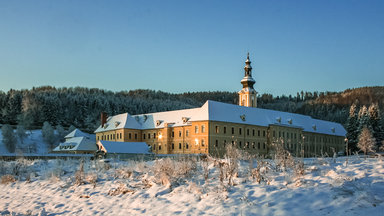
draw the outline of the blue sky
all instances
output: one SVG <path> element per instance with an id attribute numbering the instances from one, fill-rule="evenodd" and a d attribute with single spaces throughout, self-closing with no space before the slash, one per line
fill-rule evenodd
<path id="1" fill-rule="evenodd" d="M 255 88 L 259 93 L 271 93 L 275 95 L 294 94 L 299 91 L 340 91 L 353 87 L 384 85 L 384 1 L 367 0 L 277 1 L 225 1 L 221 0 L 189 1 L 110 1 L 80 0 L 12 1 L 0 0 L 0 90 L 25 89 L 35 86 L 50 85 L 58 87 L 93 87 L 115 91 L 128 90 L 141 88 L 174 92 L 201 91 L 237 91 L 241 89 L 240 81 L 244 74 L 243 70 L 246 53 L 250 52 L 253 69 L 253 75 L 256 81 Z"/>

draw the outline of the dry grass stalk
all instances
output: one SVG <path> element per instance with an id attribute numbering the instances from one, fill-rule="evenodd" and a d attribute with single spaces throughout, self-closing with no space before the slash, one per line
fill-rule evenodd
<path id="1" fill-rule="evenodd" d="M 5 184 L 12 183 L 16 181 L 15 177 L 12 175 L 5 175 L 1 177 L 0 182 L 1 184 Z"/>
<path id="2" fill-rule="evenodd" d="M 134 190 L 129 189 L 125 184 L 121 183 L 120 183 L 118 187 L 119 188 L 114 188 L 109 191 L 108 194 L 108 195 L 113 196 L 124 194 L 126 194 L 130 192 L 134 192 Z"/>

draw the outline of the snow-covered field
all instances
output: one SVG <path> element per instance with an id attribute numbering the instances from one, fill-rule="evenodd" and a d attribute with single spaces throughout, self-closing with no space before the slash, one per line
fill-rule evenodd
<path id="1" fill-rule="evenodd" d="M 251 163 L 247 160 L 240 160 L 235 165 L 235 172 L 224 166 L 232 161 L 212 159 L 202 160 L 194 158 L 186 159 L 163 159 L 152 161 L 112 161 L 108 163 L 96 161 L 56 160 L 45 161 L 41 160 L 30 161 L 22 160 L 10 162 L 0 161 L 0 175 L 2 175 L 0 187 L 0 215 L 23 215 L 384 215 L 384 162 L 377 158 L 364 159 L 353 156 L 345 164 L 346 158 L 304 159 L 304 174 L 297 173 L 293 168 L 282 169 L 274 165 L 274 161 L 267 160 Z M 230 177 L 229 173 L 233 173 L 233 184 L 228 183 Z M 13 174 L 15 181 L 9 176 L 4 174 Z"/>

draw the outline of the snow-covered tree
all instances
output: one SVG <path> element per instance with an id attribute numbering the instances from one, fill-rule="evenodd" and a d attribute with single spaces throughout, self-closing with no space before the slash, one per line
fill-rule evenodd
<path id="1" fill-rule="evenodd" d="M 44 122 L 42 129 L 42 133 L 43 139 L 48 145 L 50 149 L 52 149 L 56 139 L 53 128 L 48 122 Z"/>
<path id="2" fill-rule="evenodd" d="M 346 125 L 347 134 L 346 136 L 348 140 L 348 146 L 353 152 L 356 151 L 357 151 L 358 135 L 359 135 L 358 128 L 359 127 L 357 107 L 355 103 L 353 104 L 352 104 L 349 111 L 349 115 L 347 121 L 347 127 Z"/>
<path id="3" fill-rule="evenodd" d="M 372 135 L 370 131 L 367 127 L 364 127 L 359 137 L 358 148 L 362 151 L 363 151 L 366 158 L 366 154 L 370 152 L 374 152 L 375 150 L 375 146 L 376 142 Z"/>
<path id="4" fill-rule="evenodd" d="M 7 149 L 10 153 L 14 153 L 16 148 L 16 144 L 17 142 L 13 129 L 10 125 L 6 124 L 4 125 L 3 125 L 1 129 L 2 129 L 3 143 Z"/>
<path id="5" fill-rule="evenodd" d="M 381 119 L 380 112 L 378 104 L 371 104 L 371 105 L 368 109 L 369 123 L 368 123 L 370 128 L 372 128 L 372 136 L 375 138 L 376 142 L 376 148 L 380 147 L 381 145 L 381 143 L 384 139 L 384 135 L 383 128 L 381 124 Z"/>
<path id="6" fill-rule="evenodd" d="M 64 141 L 64 138 L 67 134 L 63 127 L 61 125 L 57 125 L 56 128 L 58 139 L 61 143 L 62 142 Z"/>
<path id="7" fill-rule="evenodd" d="M 19 139 L 20 143 L 22 144 L 24 143 L 24 139 L 25 139 L 27 135 L 25 129 L 23 125 L 17 125 L 16 134 Z"/>

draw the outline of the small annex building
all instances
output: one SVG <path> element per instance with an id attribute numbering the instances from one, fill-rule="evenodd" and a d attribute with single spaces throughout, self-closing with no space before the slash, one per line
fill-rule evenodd
<path id="1" fill-rule="evenodd" d="M 95 135 L 85 133 L 78 129 L 74 130 L 64 137 L 65 138 L 65 142 L 61 143 L 54 149 L 53 148 L 53 152 L 57 153 L 61 153 L 82 154 L 92 154 L 96 152 L 97 150 Z"/>
<path id="2" fill-rule="evenodd" d="M 119 142 L 100 140 L 96 143 L 98 149 L 96 155 L 103 158 L 114 158 L 118 157 L 120 159 L 130 159 L 142 156 L 144 156 L 152 154 L 151 150 L 150 152 L 150 147 L 144 142 Z"/>

